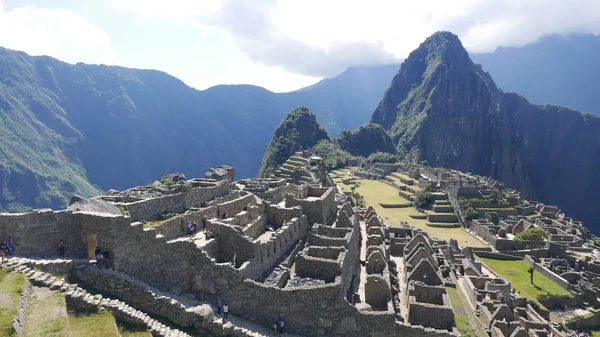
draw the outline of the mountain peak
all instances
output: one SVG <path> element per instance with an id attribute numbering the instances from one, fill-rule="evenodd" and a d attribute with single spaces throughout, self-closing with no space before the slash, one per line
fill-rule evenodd
<path id="1" fill-rule="evenodd" d="M 398 122 L 405 120 L 408 114 L 423 114 L 432 110 L 430 105 L 424 105 L 425 102 L 430 100 L 429 94 L 437 90 L 436 96 L 448 96 L 448 92 L 439 91 L 443 88 L 455 88 L 465 92 L 472 92 L 475 88 L 466 88 L 465 85 L 473 85 L 482 81 L 482 87 L 486 87 L 493 94 L 498 90 L 489 75 L 482 70 L 480 66 L 474 64 L 457 36 L 449 32 L 435 32 L 416 48 L 402 64 L 400 70 L 393 80 L 391 86 L 385 94 L 383 99 L 372 116 L 371 122 L 380 124 L 389 131 Z M 409 104 L 402 108 L 400 104 L 406 101 L 422 102 L 417 105 Z"/>

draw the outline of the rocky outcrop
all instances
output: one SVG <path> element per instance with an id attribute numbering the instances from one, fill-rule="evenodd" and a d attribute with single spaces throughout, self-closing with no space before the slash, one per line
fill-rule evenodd
<path id="1" fill-rule="evenodd" d="M 482 68 L 472 62 L 457 36 L 447 32 L 438 32 L 427 39 L 406 59 L 373 115 L 371 121 L 380 124 L 389 131 L 400 154 L 414 159 L 425 160 L 430 164 L 490 176 L 503 182 L 508 186 L 522 191 L 527 199 L 555 203 L 567 213 L 588 223 L 597 223 L 600 217 L 593 207 L 600 185 L 599 173 L 600 159 L 600 118 L 557 106 L 531 104 L 519 94 L 502 92 Z"/>
<path id="2" fill-rule="evenodd" d="M 88 212 L 102 213 L 114 215 L 122 215 L 122 212 L 113 204 L 104 200 L 97 198 L 87 198 L 79 196 L 73 196 L 70 201 L 67 210 L 77 212 L 81 211 Z"/>

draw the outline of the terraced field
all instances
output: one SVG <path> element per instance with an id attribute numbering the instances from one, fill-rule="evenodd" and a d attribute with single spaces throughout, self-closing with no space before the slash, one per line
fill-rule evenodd
<path id="1" fill-rule="evenodd" d="M 361 184 L 356 191 L 364 197 L 365 201 L 368 206 L 373 206 L 376 211 L 386 222 L 392 226 L 400 226 L 401 222 L 406 222 L 413 226 L 422 229 L 434 237 L 442 239 L 456 239 L 461 246 L 486 247 L 485 243 L 474 237 L 467 232 L 460 228 L 441 228 L 428 226 L 427 211 L 420 213 L 412 207 L 400 208 L 383 208 L 378 203 L 391 204 L 400 204 L 409 202 L 408 200 L 399 196 L 397 189 L 381 181 L 363 179 L 359 179 L 355 181 Z M 345 185 L 341 180 L 352 177 L 343 170 L 334 170 L 332 175 L 333 181 L 345 191 L 349 192 L 353 184 Z M 420 217 L 423 219 L 413 218 L 415 217 Z"/>
<path id="2" fill-rule="evenodd" d="M 102 311 L 96 314 L 84 315 L 76 315 L 67 311 L 64 293 L 51 291 L 47 288 L 33 286 L 30 293 L 24 328 L 22 336 L 27 337 L 52 336 L 59 337 L 151 337 L 151 332 L 135 330 L 128 326 L 118 326 L 110 312 Z M 7 272 L 6 269 L 0 269 L 0 336 L 7 336 L 12 334 L 12 320 L 15 316 L 25 279 L 22 274 L 15 272 Z"/>

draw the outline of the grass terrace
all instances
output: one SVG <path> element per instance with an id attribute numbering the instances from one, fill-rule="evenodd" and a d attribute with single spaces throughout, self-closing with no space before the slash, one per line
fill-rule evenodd
<path id="1" fill-rule="evenodd" d="M 455 316 L 455 320 L 456 326 L 460 333 L 464 337 L 477 337 L 478 335 L 474 330 L 474 328 L 478 328 L 472 326 L 469 320 L 469 315 L 472 314 L 466 311 L 472 309 L 466 304 L 464 302 L 457 288 L 450 287 L 446 287 L 446 290 L 452 305 Z"/>
<path id="2" fill-rule="evenodd" d="M 399 196 L 397 189 L 381 181 L 364 179 L 357 179 L 356 181 L 361 184 L 356 190 L 364 199 L 367 206 L 373 206 L 376 212 L 390 225 L 399 227 L 403 221 L 423 230 L 434 237 L 442 239 L 456 239 L 461 246 L 485 247 L 488 245 L 460 228 L 454 228 L 432 227 L 427 225 L 426 214 L 420 213 L 412 207 L 400 208 L 383 208 L 378 203 L 389 204 L 399 204 L 408 203 L 409 201 Z M 345 172 L 348 170 L 336 170 L 332 172 L 339 177 L 333 179 L 336 184 L 346 192 L 350 192 L 353 184 L 344 185 L 341 180 L 352 177 Z M 423 217 L 425 214 L 425 219 L 418 219 L 412 217 Z"/>
<path id="3" fill-rule="evenodd" d="M 526 261 L 522 260 L 511 261 L 486 258 L 480 258 L 478 259 L 502 277 L 509 281 L 514 288 L 522 295 L 531 300 L 539 303 L 546 298 L 551 297 L 573 297 L 572 293 L 561 287 L 553 281 L 538 272 L 534 272 L 533 285 L 530 281 L 530 274 L 528 273 L 529 265 Z"/>
<path id="4" fill-rule="evenodd" d="M 25 283 L 25 279 L 22 274 L 14 272 L 9 273 L 6 269 L 0 269 L 0 336 L 12 336 L 12 321 L 16 316 L 21 292 L 23 291 L 23 287 Z"/>

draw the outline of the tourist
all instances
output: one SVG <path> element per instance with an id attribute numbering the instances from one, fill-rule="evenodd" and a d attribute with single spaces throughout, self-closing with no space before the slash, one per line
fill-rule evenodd
<path id="1" fill-rule="evenodd" d="M 102 254 L 103 256 L 103 260 L 106 268 L 110 268 L 112 266 L 111 263 L 110 257 L 110 253 L 108 249 L 104 249 Z"/>
<path id="2" fill-rule="evenodd" d="M 104 258 L 101 251 L 99 251 L 96 255 L 96 264 L 99 270 L 103 269 L 104 259 Z"/>
<path id="3" fill-rule="evenodd" d="M 207 222 L 206 217 L 204 214 L 202 217 L 202 229 L 205 230 L 207 226 Z"/>
<path id="4" fill-rule="evenodd" d="M 190 237 L 191 238 L 193 234 L 192 231 L 192 225 L 189 221 L 186 225 L 186 229 L 188 234 Z"/>
<path id="5" fill-rule="evenodd" d="M 284 328 L 285 323 L 284 322 L 281 318 L 279 321 L 279 333 L 283 334 Z"/>
<path id="6" fill-rule="evenodd" d="M 100 254 L 101 254 L 102 251 L 101 250 L 99 246 L 96 246 L 94 254 L 94 256 L 96 256 Z"/>
<path id="7" fill-rule="evenodd" d="M 222 311 L 222 307 L 223 305 L 222 300 L 223 299 L 219 298 L 218 297 L 217 304 L 218 315 L 221 315 Z"/>
<path id="8" fill-rule="evenodd" d="M 60 240 L 58 244 L 58 247 L 59 257 L 63 258 L 65 255 L 65 246 L 63 240 Z"/>
<path id="9" fill-rule="evenodd" d="M 195 220 L 192 224 L 192 232 L 194 235 L 197 231 L 197 224 Z"/>
<path id="10" fill-rule="evenodd" d="M 274 336 L 275 334 L 277 337 L 279 329 L 279 325 L 277 321 L 275 321 L 273 325 L 274 332 Z"/>
<path id="11" fill-rule="evenodd" d="M 16 249 L 12 241 L 12 237 L 9 237 L 9 238 L 6 242 L 9 252 L 10 255 L 13 255 Z"/>
<path id="12" fill-rule="evenodd" d="M 0 263 L 2 263 L 4 262 L 6 246 L 6 241 L 3 241 L 1 245 L 0 246 L 1 261 Z"/>
<path id="13" fill-rule="evenodd" d="M 225 319 L 229 318 L 228 317 L 228 305 L 226 302 L 223 306 L 223 314 Z"/>
<path id="14" fill-rule="evenodd" d="M 6 255 L 11 255 L 10 249 L 10 245 L 9 247 L 7 240 L 4 240 L 2 244 L 3 248 L 2 252 L 3 251 Z"/>

